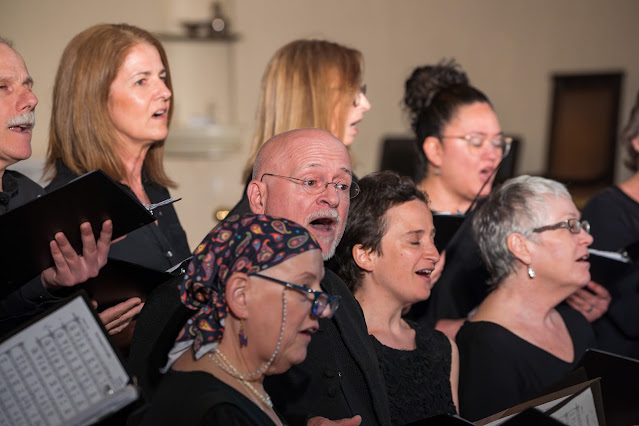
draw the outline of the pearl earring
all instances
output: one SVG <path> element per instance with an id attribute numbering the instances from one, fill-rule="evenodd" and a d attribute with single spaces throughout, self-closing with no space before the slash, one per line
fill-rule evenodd
<path id="1" fill-rule="evenodd" d="M 531 265 L 528 265 L 528 274 L 530 278 L 530 279 L 534 279 L 536 275 L 534 270 Z"/>

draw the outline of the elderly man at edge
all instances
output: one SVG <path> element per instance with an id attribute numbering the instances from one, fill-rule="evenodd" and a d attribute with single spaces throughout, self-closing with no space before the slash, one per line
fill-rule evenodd
<path id="1" fill-rule="evenodd" d="M 6 168 L 31 156 L 31 141 L 32 131 L 35 124 L 35 110 L 38 100 L 32 91 L 33 81 L 20 54 L 12 48 L 12 43 L 0 36 L 0 122 L 4 123 L 0 131 L 0 215 L 44 194 L 44 189 L 24 175 Z M 6 332 L 21 322 L 28 316 L 33 315 L 50 302 L 60 300 L 66 289 L 97 275 L 99 270 L 106 263 L 111 241 L 112 227 L 111 221 L 104 222 L 98 241 L 94 238 L 90 223 L 84 223 L 80 226 L 83 245 L 82 255 L 77 255 L 62 232 L 57 233 L 49 248 L 56 265 L 49 268 L 17 290 L 0 300 L 0 334 Z M 137 300 L 130 300 L 105 311 L 100 315 L 108 330 L 112 333 L 119 331 L 141 308 Z"/>
<path id="2" fill-rule="evenodd" d="M 310 343 L 306 360 L 282 375 L 269 377 L 264 383 L 278 409 L 291 424 L 328 424 L 325 418 L 336 420 L 344 419 L 342 424 L 390 424 L 390 417 L 384 381 L 367 330 L 361 309 L 342 280 L 327 269 L 321 284 L 323 290 L 342 297 L 341 308 L 331 320 L 320 319 L 320 329 Z M 252 212 L 282 217 L 303 224 L 319 242 L 324 260 L 332 257 L 344 231 L 351 197 L 357 196 L 358 188 L 352 182 L 351 161 L 345 146 L 331 134 L 323 130 L 306 128 L 289 131 L 275 136 L 265 143 L 258 154 L 247 191 Z"/>

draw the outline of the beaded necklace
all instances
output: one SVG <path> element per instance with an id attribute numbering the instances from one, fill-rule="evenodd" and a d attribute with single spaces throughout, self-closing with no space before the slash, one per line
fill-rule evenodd
<path id="1" fill-rule="evenodd" d="M 272 409 L 273 405 L 272 401 L 270 397 L 266 392 L 263 394 L 260 392 L 249 382 L 246 379 L 238 377 L 240 374 L 237 370 L 226 358 L 219 350 L 215 352 L 215 356 L 213 356 L 208 352 L 208 356 L 221 368 L 228 374 L 229 370 L 233 373 L 230 375 L 240 382 L 247 388 L 265 404 L 268 408 Z"/>
<path id="2" fill-rule="evenodd" d="M 275 350 L 270 358 L 263 366 L 253 373 L 240 373 L 228 360 L 222 352 L 217 348 L 214 354 L 207 353 L 207 356 L 219 367 L 226 373 L 239 381 L 243 384 L 261 400 L 263 403 L 271 409 L 273 405 L 271 399 L 268 394 L 262 394 L 245 379 L 263 374 L 270 366 L 279 352 L 284 332 L 287 315 L 286 287 L 282 293 L 283 306 L 283 310 L 281 328 Z"/>

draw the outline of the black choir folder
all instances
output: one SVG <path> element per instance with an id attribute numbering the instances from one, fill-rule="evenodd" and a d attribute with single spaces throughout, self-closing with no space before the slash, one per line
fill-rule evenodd
<path id="1" fill-rule="evenodd" d="M 81 426 L 91 424 L 116 412 L 139 398 L 139 387 L 134 385 L 121 360 L 111 343 L 103 326 L 85 295 L 80 292 L 57 305 L 0 343 L 0 399 L 2 407 L 0 414 L 0 425 L 36 424 Z"/>
<path id="2" fill-rule="evenodd" d="M 100 271 L 97 276 L 80 285 L 89 295 L 91 299 L 96 301 L 100 312 L 107 308 L 133 297 L 140 297 L 144 302 L 152 289 L 167 281 L 176 278 L 173 273 L 154 269 L 117 259 L 109 258 L 106 264 Z"/>
<path id="3" fill-rule="evenodd" d="M 4 242 L 0 245 L 0 297 L 4 296 L 53 265 L 49 244 L 53 240 L 56 233 L 62 231 L 79 254 L 82 248 L 80 232 L 80 224 L 87 221 L 91 223 L 94 234 L 98 238 L 103 222 L 110 218 L 113 223 L 113 240 L 156 220 L 151 210 L 154 206 L 147 209 L 132 195 L 111 179 L 102 170 L 94 170 L 53 191 L 0 216 L 0 233 Z"/>
<path id="4" fill-rule="evenodd" d="M 600 377 L 601 381 L 603 404 L 607 426 L 623 426 L 639 424 L 639 360 L 618 355 L 594 349 L 588 349 L 582 358 L 579 364 L 585 371 L 589 379 Z"/>
<path id="5" fill-rule="evenodd" d="M 514 419 L 516 415 L 530 408 L 534 408 L 562 423 L 572 425 L 606 426 L 600 383 L 598 378 L 577 384 L 518 405 L 475 422 L 479 426 L 493 426 L 512 423 L 504 423 L 510 419 Z"/>
<path id="6" fill-rule="evenodd" d="M 433 213 L 433 223 L 436 231 L 435 236 L 435 245 L 439 252 L 443 251 L 456 233 L 459 228 L 465 220 L 465 215 L 457 215 Z"/>
<path id="7" fill-rule="evenodd" d="M 627 254 L 615 252 L 598 250 L 590 248 L 589 250 L 590 256 L 589 256 L 591 279 L 607 288 L 612 293 L 615 291 L 615 284 L 619 282 L 622 278 L 631 272 L 636 265 Z"/>

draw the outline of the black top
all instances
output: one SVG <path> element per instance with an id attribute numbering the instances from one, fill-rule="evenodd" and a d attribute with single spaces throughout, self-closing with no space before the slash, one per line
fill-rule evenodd
<path id="1" fill-rule="evenodd" d="M 154 212 L 157 218 L 156 224 L 152 223 L 127 234 L 126 238 L 112 245 L 109 252 L 110 257 L 134 263 L 159 270 L 166 270 L 179 263 L 191 255 L 185 232 L 180 223 L 173 205 L 157 208 Z M 58 159 L 56 163 L 56 176 L 45 188 L 48 192 L 58 188 L 78 177 Z M 143 172 L 143 183 L 144 189 L 153 204 L 171 197 L 168 190 L 149 181 Z M 124 189 L 134 196 L 133 192 L 128 186 L 121 184 Z"/>
<path id="2" fill-rule="evenodd" d="M 639 357 L 639 312 L 637 308 L 639 301 L 639 266 L 635 265 L 630 266 L 627 274 L 608 284 L 608 289 L 613 297 L 607 313 L 592 324 L 596 334 L 599 348 L 613 353 L 635 358 Z M 611 186 L 594 196 L 586 205 L 581 216 L 590 222 L 591 230 L 594 240 L 592 247 L 602 250 L 617 251 L 639 242 L 639 204 L 616 186 Z"/>
<path id="3" fill-rule="evenodd" d="M 582 213 L 582 218 L 588 220 L 591 225 L 591 233 L 594 237 L 594 241 L 591 247 L 602 250 L 616 251 L 639 241 L 639 204 L 616 186 L 611 186 L 594 196 L 585 206 Z"/>
<path id="4" fill-rule="evenodd" d="M 566 362 L 514 334 L 500 325 L 490 322 L 465 322 L 456 337 L 460 358 L 459 397 L 460 413 L 462 417 L 475 421 L 539 396 L 548 388 L 560 380 L 574 369 L 587 349 L 595 346 L 595 338 L 591 326 L 581 314 L 567 307 L 559 307 L 558 310 L 562 317 L 570 334 L 574 348 L 574 358 L 572 362 Z"/>
<path id="5" fill-rule="evenodd" d="M 371 339 L 375 348 L 386 384 L 390 407 L 392 425 L 402 425 L 420 420 L 440 414 L 457 414 L 452 398 L 450 378 L 451 368 L 451 346 L 447 337 L 439 331 L 422 327 L 418 324 L 409 321 L 410 326 L 416 331 L 416 350 L 400 350 L 388 347 L 379 342 L 372 334 Z"/>
<path id="6" fill-rule="evenodd" d="M 309 345 L 306 359 L 301 364 L 294 366 L 282 375 L 268 376 L 265 380 L 265 386 L 278 410 L 291 425 L 306 425 L 307 418 L 321 416 L 334 420 L 353 417 L 358 414 L 362 416 L 362 425 L 391 425 L 386 388 L 373 345 L 369 337 L 362 311 L 358 303 L 341 279 L 330 270 L 325 269 L 325 276 L 321 283 L 322 289 L 330 294 L 342 296 L 340 306 L 333 319 L 319 319 L 319 331 L 314 334 Z"/>
<path id="7" fill-rule="evenodd" d="M 52 295 L 44 288 L 39 275 L 0 301 L 0 335 L 9 331 L 31 316 L 46 308 L 52 302 L 56 302 L 61 299 Z M 44 189 L 38 184 L 22 174 L 11 170 L 5 170 L 2 179 L 2 192 L 0 192 L 0 215 L 18 207 L 46 193 Z"/>
<path id="8" fill-rule="evenodd" d="M 271 418 L 259 407 L 252 401 L 235 389 L 208 373 L 199 371 L 181 372 L 170 370 L 163 378 L 151 405 L 144 417 L 142 425 L 203 425 L 273 425 Z"/>

